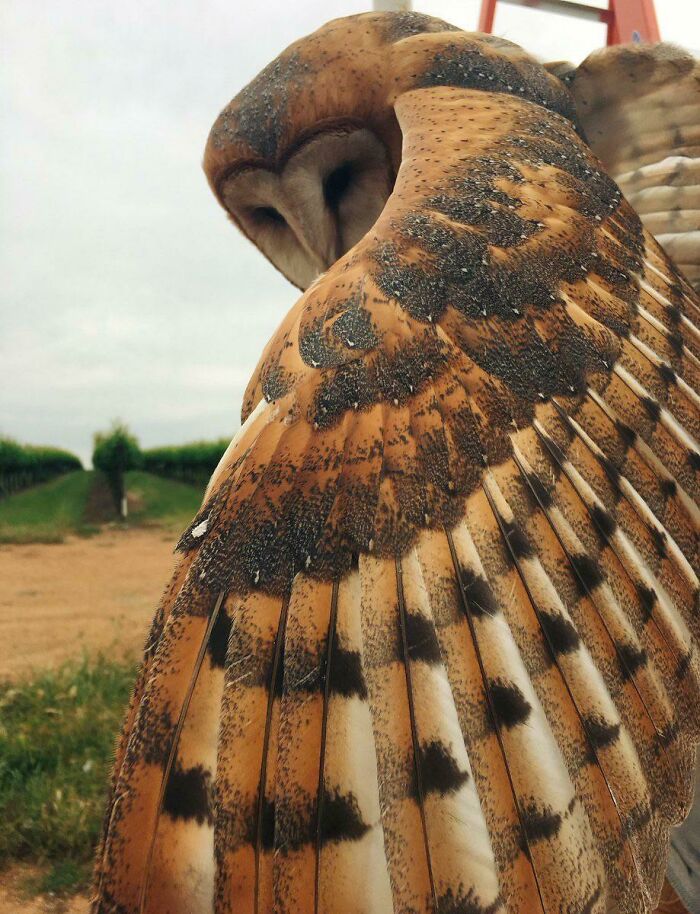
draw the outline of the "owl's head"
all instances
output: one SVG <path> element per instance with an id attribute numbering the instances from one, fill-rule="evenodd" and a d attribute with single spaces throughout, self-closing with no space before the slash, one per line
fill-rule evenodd
<path id="1" fill-rule="evenodd" d="M 357 243 L 374 225 L 391 193 L 401 161 L 402 135 L 393 107 L 400 94 L 424 87 L 451 86 L 514 94 L 575 120 L 571 100 L 565 86 L 518 46 L 493 36 L 463 32 L 441 20 L 417 13 L 370 13 L 336 20 L 290 46 L 233 99 L 216 120 L 209 137 L 203 164 L 212 190 L 235 224 L 292 283 L 303 289 Z"/>

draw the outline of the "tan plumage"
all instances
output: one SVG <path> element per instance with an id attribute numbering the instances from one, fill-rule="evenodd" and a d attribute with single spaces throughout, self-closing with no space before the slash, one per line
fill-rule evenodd
<path id="1" fill-rule="evenodd" d="M 610 47 L 596 52 L 567 77 L 589 143 L 645 224 L 692 283 L 696 291 L 700 290 L 700 63 L 684 50 L 668 44 Z"/>
<path id="2" fill-rule="evenodd" d="M 120 749 L 97 875 L 95 912 L 215 912 L 496 914 L 638 912 L 651 911 L 661 891 L 669 829 L 688 809 L 700 712 L 697 561 L 700 303 L 579 136 L 569 90 L 516 47 L 488 36 L 468 35 L 416 13 L 340 19 L 289 49 L 223 111 L 210 136 L 204 166 L 222 201 L 239 170 L 284 170 L 303 138 L 330 124 L 335 141 L 359 123 L 383 144 L 396 181 L 378 220 L 301 297 L 267 346 L 244 399 L 244 423 L 212 479 L 202 509 L 181 539 L 182 563 L 158 613 Z M 290 219 L 279 265 L 290 272 L 312 268 L 313 224 L 343 239 L 343 212 L 315 213 L 283 192 Z M 268 208 L 270 182 L 263 178 L 254 199 Z"/>

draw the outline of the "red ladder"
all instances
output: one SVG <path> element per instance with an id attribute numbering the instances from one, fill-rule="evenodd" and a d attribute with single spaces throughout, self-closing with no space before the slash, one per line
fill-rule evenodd
<path id="1" fill-rule="evenodd" d="M 656 42 L 660 40 L 660 35 L 654 7 L 653 0 L 608 0 L 608 9 L 590 6 L 571 0 L 502 0 L 512 5 L 528 7 L 573 16 L 591 21 L 602 22 L 607 25 L 607 45 L 633 42 Z M 478 29 L 482 32 L 492 33 L 496 4 L 496 0 L 482 0 Z"/>

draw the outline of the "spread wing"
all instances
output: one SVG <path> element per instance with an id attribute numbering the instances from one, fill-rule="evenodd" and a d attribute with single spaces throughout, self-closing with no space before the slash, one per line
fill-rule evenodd
<path id="1" fill-rule="evenodd" d="M 700 63 L 688 53 L 671 44 L 610 47 L 593 53 L 569 78 L 581 120 L 592 147 L 650 230 L 693 284 L 696 290 L 700 289 Z"/>
<path id="2" fill-rule="evenodd" d="M 700 303 L 566 120 L 517 98 L 479 91 L 428 88 L 403 94 L 396 107 L 405 143 L 395 190 L 374 229 L 302 297 L 269 343 L 247 393 L 244 424 L 215 474 L 200 513 L 181 540 L 182 562 L 158 612 L 117 761 L 94 910 L 102 912 L 440 912 L 444 914 L 641 911 L 653 908 L 663 878 L 668 831 L 688 810 L 700 710 L 697 565 Z"/>

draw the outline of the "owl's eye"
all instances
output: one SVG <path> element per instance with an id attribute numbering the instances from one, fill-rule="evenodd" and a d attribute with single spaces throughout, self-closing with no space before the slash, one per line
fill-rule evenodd
<path id="1" fill-rule="evenodd" d="M 354 169 L 352 163 L 346 162 L 339 166 L 327 175 L 324 181 L 324 195 L 326 202 L 331 209 L 336 208 L 347 191 L 354 177 Z"/>
<path id="2" fill-rule="evenodd" d="M 261 206 L 253 209 L 252 211 L 252 215 L 255 220 L 261 222 L 269 223 L 271 222 L 280 225 L 286 225 L 286 221 L 280 212 L 275 208 L 271 206 Z"/>

